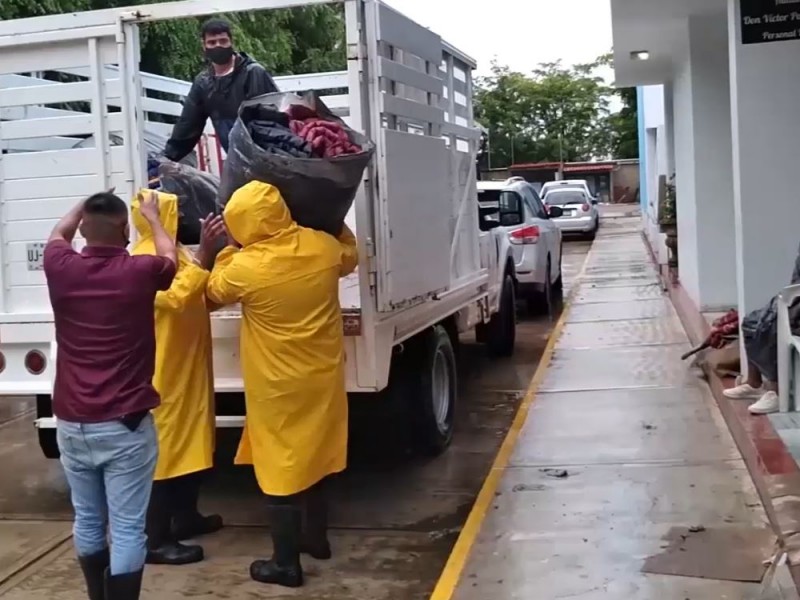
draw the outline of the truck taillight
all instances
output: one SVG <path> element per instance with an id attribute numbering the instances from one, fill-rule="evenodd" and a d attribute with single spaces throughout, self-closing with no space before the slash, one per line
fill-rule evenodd
<path id="1" fill-rule="evenodd" d="M 587 203 L 586 203 L 582 205 L 582 211 L 584 212 L 588 212 L 591 210 L 591 206 Z"/>
<path id="2" fill-rule="evenodd" d="M 534 225 L 521 228 L 511 233 L 510 238 L 511 243 L 517 245 L 526 245 L 538 243 L 540 236 L 540 231 L 538 226 Z"/>
<path id="3" fill-rule="evenodd" d="M 29 373 L 36 375 L 43 373 L 46 367 L 46 358 L 39 350 L 32 350 L 26 354 L 24 361 L 25 366 Z"/>

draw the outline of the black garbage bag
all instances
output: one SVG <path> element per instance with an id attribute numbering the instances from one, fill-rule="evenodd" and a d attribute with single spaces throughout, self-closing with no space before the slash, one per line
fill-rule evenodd
<path id="1" fill-rule="evenodd" d="M 210 214 L 221 214 L 221 206 L 218 201 L 220 184 L 219 178 L 212 174 L 204 172 L 187 165 L 170 162 L 165 160 L 159 164 L 158 170 L 160 181 L 160 190 L 178 196 L 179 217 L 178 232 L 178 242 L 188 246 L 200 243 L 201 227 L 200 219 L 204 219 Z"/>
<path id="2" fill-rule="evenodd" d="M 766 306 L 748 313 L 742 320 L 741 329 L 748 362 L 754 364 L 759 370 L 764 378 L 771 382 L 777 382 L 778 313 L 777 296 L 774 296 Z M 792 331 L 796 336 L 800 331 L 800 300 L 794 302 L 789 308 L 789 320 Z M 797 255 L 790 285 L 800 284 L 800 248 Z"/>
<path id="3" fill-rule="evenodd" d="M 374 154 L 375 146 L 369 139 L 349 127 L 329 110 L 315 93 L 309 92 L 300 96 L 293 93 L 280 93 L 268 94 L 245 102 L 240 106 L 239 117 L 230 135 L 229 150 L 225 164 L 219 199 L 224 206 L 236 190 L 253 180 L 271 184 L 280 190 L 294 219 L 298 224 L 338 236 L 361 183 L 362 177 Z M 276 136 L 275 122 L 268 116 L 277 111 L 285 111 L 289 106 L 305 107 L 319 118 L 336 122 L 343 128 L 351 141 L 362 149 L 362 153 L 326 158 L 310 158 L 294 155 L 301 152 L 302 146 L 287 136 L 279 146 L 270 143 L 265 150 L 258 144 L 259 137 L 263 132 L 271 138 Z"/>

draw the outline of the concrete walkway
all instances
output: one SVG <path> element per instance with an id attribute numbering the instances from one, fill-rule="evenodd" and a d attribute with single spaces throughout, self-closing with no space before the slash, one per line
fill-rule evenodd
<path id="1" fill-rule="evenodd" d="M 538 389 L 513 451 L 496 465 L 500 481 L 487 504 L 472 521 L 476 539 L 470 540 L 469 521 L 434 597 L 461 600 L 562 599 L 601 600 L 747 600 L 792 598 L 783 568 L 766 594 L 760 584 L 645 574 L 641 572 L 645 557 L 664 551 L 664 537 L 672 527 L 704 526 L 708 530 L 736 527 L 767 527 L 766 517 L 747 470 L 705 383 L 679 358 L 690 346 L 676 313 L 662 292 L 639 232 L 639 217 L 608 218 L 594 245 L 559 330 L 550 365 L 532 385 Z M 463 565 L 458 565 L 458 552 L 464 553 Z M 568 477 L 553 477 L 565 469 Z M 448 576 L 454 589 L 448 593 Z"/>

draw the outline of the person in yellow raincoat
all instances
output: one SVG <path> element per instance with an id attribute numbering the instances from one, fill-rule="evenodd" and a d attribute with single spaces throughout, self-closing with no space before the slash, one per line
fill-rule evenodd
<path id="1" fill-rule="evenodd" d="M 299 226 L 293 219 L 277 187 L 254 181 L 235 192 L 223 212 L 230 243 L 218 256 L 206 290 L 211 301 L 222 305 L 241 303 L 243 316 L 240 349 L 246 404 L 246 422 L 235 463 L 252 464 L 261 490 L 267 496 L 274 552 L 272 560 L 256 560 L 249 569 L 253 580 L 298 588 L 303 582 L 300 551 L 321 559 L 330 558 L 331 552 L 327 537 L 327 511 L 323 483 L 326 477 L 346 469 L 347 457 L 348 413 L 344 365 L 343 326 L 338 294 L 340 278 L 354 271 L 358 262 L 355 236 L 346 226 L 338 239 L 328 234 Z"/>
<path id="2" fill-rule="evenodd" d="M 203 547 L 184 545 L 179 541 L 218 530 L 223 526 L 219 515 L 201 516 L 197 507 L 201 476 L 213 466 L 215 422 L 210 322 L 206 291 L 214 245 L 225 230 L 221 217 L 207 219 L 203 223 L 199 250 L 196 255 L 180 244 L 178 200 L 174 195 L 144 191 L 132 202 L 132 217 L 140 236 L 131 254 L 155 254 L 155 249 L 151 229 L 139 210 L 142 194 L 157 194 L 161 221 L 166 232 L 178 240 L 178 270 L 170 289 L 157 294 L 155 302 L 156 356 L 153 383 L 161 398 L 161 405 L 153 411 L 159 442 L 159 452 L 147 521 L 148 546 L 147 563 L 152 564 L 189 564 L 203 560 Z"/>

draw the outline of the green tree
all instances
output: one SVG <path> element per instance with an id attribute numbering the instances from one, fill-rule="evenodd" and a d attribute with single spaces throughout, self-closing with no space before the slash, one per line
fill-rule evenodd
<path id="1" fill-rule="evenodd" d="M 609 115 L 609 127 L 611 134 L 611 145 L 613 157 L 619 159 L 634 159 L 639 158 L 638 111 L 638 104 L 636 88 L 623 88 L 616 91 L 623 104 L 619 112 Z"/>
<path id="2" fill-rule="evenodd" d="M 227 15 L 232 24 L 237 48 L 246 52 L 277 75 L 342 69 L 346 67 L 343 12 L 340 6 L 319 5 L 289 9 L 257 11 Z M 183 79 L 192 79 L 202 67 L 202 55 L 199 37 L 200 19 L 190 18 L 146 24 L 142 29 L 142 68 L 148 72 Z M 0 20 L 149 3 L 153 0 L 0 0 Z"/>
<path id="3" fill-rule="evenodd" d="M 564 67 L 560 62 L 540 64 L 529 76 L 497 64 L 493 64 L 491 76 L 479 80 L 476 93 L 477 120 L 490 131 L 491 162 L 493 166 L 506 166 L 514 163 L 535 162 L 582 161 L 613 156 L 624 150 L 628 154 L 635 151 L 629 145 L 630 127 L 636 132 L 635 95 L 634 91 L 633 113 L 629 110 L 618 113 L 611 113 L 611 100 L 617 92 L 609 86 L 599 74 L 599 69 L 610 65 L 610 55 L 604 55 L 593 63 Z"/>

